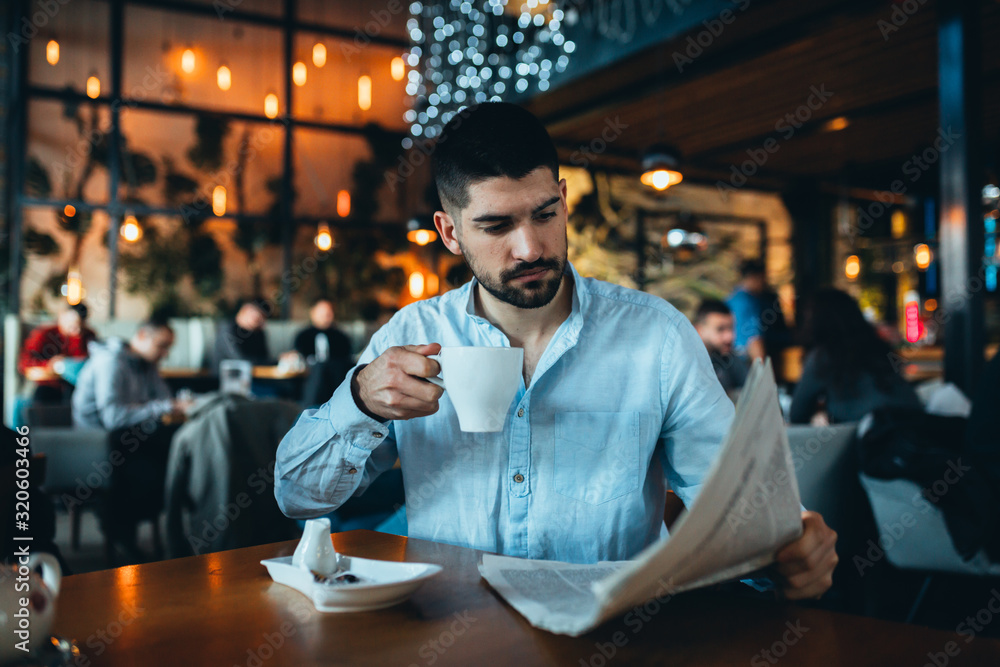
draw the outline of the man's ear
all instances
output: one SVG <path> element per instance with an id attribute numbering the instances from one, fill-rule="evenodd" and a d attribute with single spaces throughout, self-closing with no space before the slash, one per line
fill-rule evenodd
<path id="1" fill-rule="evenodd" d="M 456 223 L 452 217 L 446 212 L 442 211 L 436 211 L 433 217 L 436 229 L 440 235 L 443 242 L 449 251 L 456 255 L 463 255 L 457 239 L 457 232 Z"/>

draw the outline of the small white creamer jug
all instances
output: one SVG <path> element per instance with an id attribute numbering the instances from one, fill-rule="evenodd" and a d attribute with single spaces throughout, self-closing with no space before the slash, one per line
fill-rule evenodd
<path id="1" fill-rule="evenodd" d="M 301 538 L 294 552 L 292 559 L 293 566 L 299 567 L 325 575 L 333 574 L 337 569 L 337 555 L 333 547 L 331 537 L 331 525 L 328 518 L 321 518 L 307 521 Z"/>

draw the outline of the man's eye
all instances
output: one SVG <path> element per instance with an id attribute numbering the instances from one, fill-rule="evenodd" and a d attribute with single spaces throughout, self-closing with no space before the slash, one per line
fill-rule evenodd
<path id="1" fill-rule="evenodd" d="M 507 223 L 502 223 L 488 227 L 485 227 L 484 230 L 487 234 L 495 235 L 501 233 L 507 227 Z"/>
<path id="2" fill-rule="evenodd" d="M 554 212 L 547 212 L 539 215 L 538 218 L 542 220 L 547 220 L 552 218 L 557 214 Z"/>

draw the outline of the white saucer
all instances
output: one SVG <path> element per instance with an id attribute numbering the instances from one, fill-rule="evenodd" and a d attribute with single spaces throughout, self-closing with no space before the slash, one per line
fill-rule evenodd
<path id="1" fill-rule="evenodd" d="M 354 584 L 330 585 L 315 582 L 312 574 L 307 570 L 293 566 L 291 556 L 262 560 L 273 580 L 278 583 L 292 587 L 310 598 L 318 611 L 325 612 L 367 611 L 388 607 L 405 601 L 427 580 L 435 576 L 442 570 L 441 566 L 433 564 L 385 561 L 343 556 L 339 560 L 340 568 L 364 580 Z"/>

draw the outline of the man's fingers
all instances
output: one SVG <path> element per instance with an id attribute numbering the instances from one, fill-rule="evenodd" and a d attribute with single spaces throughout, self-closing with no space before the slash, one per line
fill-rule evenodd
<path id="1" fill-rule="evenodd" d="M 429 415 L 437 411 L 438 407 L 437 401 L 426 401 L 397 392 L 393 392 L 379 398 L 387 417 L 393 419 L 407 419 Z"/>
<path id="2" fill-rule="evenodd" d="M 834 551 L 827 556 L 825 561 L 816 569 L 794 575 L 786 578 L 786 584 L 781 591 L 787 599 L 803 599 L 819 597 L 832 586 L 832 578 L 833 572 L 839 560 Z"/>
<path id="3" fill-rule="evenodd" d="M 826 559 L 831 552 L 835 553 L 836 533 L 831 530 L 826 534 L 814 537 L 804 535 L 802 539 L 785 547 L 777 556 L 778 569 L 784 576 L 789 576 L 815 568 Z"/>
<path id="4" fill-rule="evenodd" d="M 397 348 L 389 360 L 390 365 L 408 375 L 416 377 L 434 377 L 440 372 L 440 366 L 436 361 L 429 359 L 426 355 L 435 354 L 441 349 L 437 343 L 426 345 L 410 345 Z"/>

